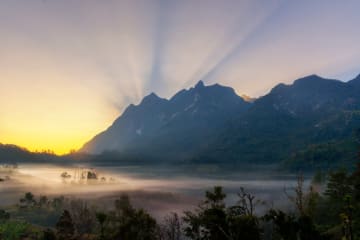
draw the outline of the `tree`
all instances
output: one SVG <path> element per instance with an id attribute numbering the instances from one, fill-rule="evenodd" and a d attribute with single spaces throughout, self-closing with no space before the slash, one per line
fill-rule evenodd
<path id="1" fill-rule="evenodd" d="M 290 201 L 294 203 L 300 215 L 305 215 L 305 209 L 304 202 L 305 204 L 305 199 L 304 186 L 303 188 L 304 182 L 304 178 L 302 173 L 299 173 L 297 177 L 297 183 L 293 190 L 295 192 L 295 196 L 293 196 L 287 193 L 286 189 L 285 188 L 285 193 Z"/>
<path id="2" fill-rule="evenodd" d="M 56 240 L 56 236 L 54 232 L 52 231 L 54 230 L 49 229 L 45 229 L 43 232 L 43 240 Z"/>
<path id="3" fill-rule="evenodd" d="M 33 207 L 36 203 L 36 201 L 34 195 L 30 192 L 26 192 L 28 193 L 25 193 L 24 197 L 20 199 L 20 203 L 25 204 L 25 207 L 30 208 L 28 207 Z"/>
<path id="4" fill-rule="evenodd" d="M 240 187 L 240 192 L 237 194 L 239 198 L 238 204 L 237 205 L 241 211 L 241 215 L 246 215 L 253 216 L 254 214 L 255 206 L 260 203 L 260 201 L 256 201 L 255 196 L 249 193 L 247 193 L 243 187 Z"/>
<path id="5" fill-rule="evenodd" d="M 187 225 L 185 229 L 185 235 L 192 239 L 205 239 L 210 240 L 225 239 L 229 239 L 227 220 L 226 222 L 227 217 L 224 200 L 226 195 L 223 191 L 222 187 L 216 185 L 212 191 L 206 191 L 205 196 L 205 200 L 194 213 L 190 211 L 185 212 L 184 221 Z"/>
<path id="6" fill-rule="evenodd" d="M 204 202 L 208 207 L 212 208 L 216 208 L 220 209 L 225 208 L 224 198 L 225 199 L 227 194 L 223 193 L 223 188 L 220 186 L 215 186 L 213 190 L 214 191 L 206 191 L 205 196 L 206 194 L 206 198 Z"/>
<path id="7" fill-rule="evenodd" d="M 60 240 L 68 240 L 72 238 L 75 232 L 75 230 L 73 222 L 70 214 L 69 211 L 65 210 L 64 210 L 56 225 L 57 235 L 59 239 Z"/>
<path id="8" fill-rule="evenodd" d="M 61 196 L 53 198 L 52 202 L 51 200 L 51 205 L 54 209 L 59 210 L 63 208 L 65 200 L 65 197 L 64 196 Z"/>
<path id="9" fill-rule="evenodd" d="M 360 202 L 360 158 L 359 161 L 357 164 L 357 166 L 354 172 L 352 173 L 351 180 L 353 184 L 353 188 L 354 198 L 356 201 Z M 359 154 L 360 156 L 360 153 Z"/>
<path id="10" fill-rule="evenodd" d="M 165 217 L 163 223 L 161 226 L 161 238 L 164 240 L 180 240 L 182 235 L 181 230 L 182 221 L 181 220 L 177 213 L 174 212 Z"/>
<path id="11" fill-rule="evenodd" d="M 130 240 L 134 239 L 153 240 L 157 239 L 158 234 L 158 230 L 156 222 L 154 218 L 153 218 L 146 212 L 142 209 L 136 209 L 129 215 L 123 216 L 122 220 L 118 226 L 114 239 L 119 240 Z"/>
<path id="12" fill-rule="evenodd" d="M 348 195 L 344 197 L 345 205 L 344 212 L 340 214 L 340 216 L 342 220 L 343 237 L 347 240 L 352 240 L 354 239 L 353 228 L 353 214 L 354 208 L 352 204 L 351 203 L 351 197 L 352 196 Z"/>
<path id="13" fill-rule="evenodd" d="M 102 212 L 98 212 L 97 214 L 96 212 L 96 218 L 98 222 L 100 225 L 100 239 L 103 240 L 105 238 L 104 235 L 104 225 L 107 218 L 107 215 L 106 214 Z"/>
<path id="14" fill-rule="evenodd" d="M 126 195 L 122 195 L 119 199 L 115 201 L 115 211 L 110 214 L 109 219 L 109 225 L 114 233 L 111 239 L 118 240 L 131 240 L 135 239 L 150 240 L 154 240 L 158 238 L 158 227 L 155 219 L 150 216 L 145 210 L 141 209 L 136 209 L 131 205 L 129 197 Z"/>
<path id="15" fill-rule="evenodd" d="M 45 207 L 47 207 L 49 203 L 49 201 L 47 197 L 48 196 L 43 195 L 45 196 L 40 196 L 38 203 L 38 204 L 40 208 Z"/>
<path id="16" fill-rule="evenodd" d="M 261 233 L 262 231 L 259 225 L 259 222 L 257 218 L 253 215 L 246 215 L 239 213 L 233 213 L 229 212 L 228 219 L 229 230 L 229 234 L 228 239 L 235 240 L 260 240 L 261 238 Z"/>
<path id="17" fill-rule="evenodd" d="M 299 229 L 299 236 L 301 240 L 320 240 L 321 238 L 320 232 L 316 229 L 315 225 L 311 217 L 307 215 L 303 215 L 299 217 L 297 221 Z"/>
<path id="18" fill-rule="evenodd" d="M 95 228 L 96 223 L 95 212 L 91 210 L 88 206 L 87 202 L 79 199 L 75 199 L 75 200 L 70 201 L 70 210 L 75 229 L 77 233 L 81 235 L 86 234 L 92 233 Z"/>
<path id="19" fill-rule="evenodd" d="M 9 213 L 2 209 L 0 209 L 0 223 L 4 222 L 10 219 L 10 213 Z"/>
<path id="20" fill-rule="evenodd" d="M 326 190 L 324 194 L 330 198 L 330 200 L 337 201 L 342 201 L 345 195 L 351 195 L 352 191 L 351 180 L 347 173 L 345 169 L 339 169 L 341 170 L 334 171 L 329 173 L 329 177 Z"/>
<path id="21" fill-rule="evenodd" d="M 213 191 L 207 191 L 205 196 L 206 198 L 204 202 L 194 211 L 189 211 L 185 212 L 184 221 L 186 224 L 185 231 L 185 235 L 191 239 L 200 240 L 257 240 L 261 239 L 261 230 L 258 219 L 254 214 L 255 208 L 257 201 L 254 196 L 244 190 L 245 189 L 240 187 L 239 200 L 236 206 L 226 207 L 224 200 L 226 196 L 221 187 L 214 187 Z"/>
<path id="22" fill-rule="evenodd" d="M 241 186 L 240 191 L 237 195 L 238 195 L 239 199 L 236 205 L 228 208 L 227 211 L 227 219 L 229 227 L 229 239 L 238 240 L 236 239 L 247 240 L 260 240 L 262 231 L 259 224 L 258 218 L 254 214 L 255 208 L 257 204 L 261 203 L 261 201 L 257 200 L 255 196 L 250 193 L 246 192 L 244 188 Z"/>
<path id="23" fill-rule="evenodd" d="M 30 224 L 26 222 L 20 221 L 8 221 L 0 225 L 0 239 L 3 240 L 12 240 L 27 239 L 29 231 Z"/>
<path id="24" fill-rule="evenodd" d="M 275 226 L 275 234 L 279 236 L 281 239 L 286 240 L 292 240 L 297 239 L 297 236 L 299 228 L 298 224 L 294 215 L 289 215 L 283 212 L 283 211 L 271 209 L 263 217 L 265 221 L 271 221 Z"/>

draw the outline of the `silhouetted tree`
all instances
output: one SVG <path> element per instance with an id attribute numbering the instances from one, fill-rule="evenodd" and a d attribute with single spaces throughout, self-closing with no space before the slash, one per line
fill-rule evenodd
<path id="1" fill-rule="evenodd" d="M 257 218 L 253 215 L 247 215 L 242 213 L 235 210 L 235 208 L 230 208 L 228 214 L 228 219 L 227 217 L 229 231 L 228 229 L 229 234 L 227 239 L 236 240 L 260 240 L 262 231 L 259 225 L 259 222 Z"/>
<path id="2" fill-rule="evenodd" d="M 351 180 L 353 184 L 353 190 L 354 200 L 360 202 L 360 159 L 358 160 L 357 166 L 355 170 L 352 174 L 351 176 Z"/>
<path id="3" fill-rule="evenodd" d="M 313 221 L 311 217 L 306 215 L 302 215 L 297 219 L 299 230 L 299 236 L 301 240 L 318 240 L 322 239 L 322 238 L 319 231 L 317 230 Z"/>
<path id="4" fill-rule="evenodd" d="M 47 207 L 49 203 L 49 201 L 47 197 L 48 196 L 40 196 L 38 203 L 38 205 L 40 208 L 43 207 Z"/>
<path id="5" fill-rule="evenodd" d="M 166 240 L 180 240 L 182 235 L 181 228 L 182 222 L 180 218 L 177 213 L 172 213 L 165 217 L 164 216 L 164 220 L 161 226 L 161 239 Z"/>
<path id="6" fill-rule="evenodd" d="M 73 222 L 70 214 L 69 211 L 65 210 L 64 210 L 56 225 L 57 235 L 59 240 L 68 240 L 72 238 L 75 232 L 75 230 Z"/>
<path id="7" fill-rule="evenodd" d="M 331 200 L 338 201 L 342 201 L 345 195 L 351 195 L 352 191 L 351 180 L 346 170 L 342 169 L 339 170 L 335 171 L 334 171 L 329 174 L 329 176 L 326 190 L 324 194 L 330 198 Z"/>
<path id="8" fill-rule="evenodd" d="M 54 230 L 49 229 L 45 229 L 43 232 L 43 240 L 56 240 L 56 236 L 54 232 L 52 231 Z"/>
<path id="9" fill-rule="evenodd" d="M 296 186 L 292 189 L 294 191 L 295 195 L 295 196 L 292 195 L 288 193 L 286 189 L 285 188 L 285 193 L 290 201 L 294 203 L 300 215 L 305 215 L 305 202 L 304 183 L 304 177 L 302 173 L 299 173 L 297 176 L 297 182 Z"/>
<path id="10" fill-rule="evenodd" d="M 52 202 L 51 200 L 51 205 L 54 209 L 59 210 L 63 208 L 65 201 L 65 200 L 64 196 L 61 196 L 53 198 Z"/>
<path id="11" fill-rule="evenodd" d="M 105 239 L 104 232 L 104 227 L 105 227 L 104 225 L 107 218 L 107 215 L 106 214 L 102 212 L 98 212 L 97 214 L 96 212 L 96 218 L 100 226 L 100 238 L 101 240 Z"/>
<path id="12" fill-rule="evenodd" d="M 211 240 L 222 239 L 229 239 L 228 232 L 227 217 L 224 200 L 226 195 L 223 191 L 222 187 L 217 186 L 211 191 L 206 191 L 205 196 L 205 200 L 199 207 L 195 212 L 185 212 L 184 221 L 187 225 L 185 229 L 185 235 L 192 239 L 207 239 Z"/>
<path id="13" fill-rule="evenodd" d="M 96 223 L 95 212 L 91 210 L 88 206 L 87 202 L 84 201 L 79 199 L 75 199 L 70 201 L 70 211 L 73 222 L 77 233 L 81 235 L 86 234 L 92 233 L 95 228 Z"/>
<path id="14" fill-rule="evenodd" d="M 246 192 L 244 188 L 240 188 L 240 192 L 238 193 L 239 199 L 238 203 L 234 206 L 226 207 L 224 200 L 226 196 L 221 187 L 214 187 L 213 191 L 206 191 L 205 200 L 195 211 L 189 211 L 185 212 L 184 221 L 186 225 L 185 230 L 185 235 L 191 239 L 198 240 L 246 240 L 260 240 L 262 232 L 258 218 L 254 215 L 255 207 L 258 202 L 252 194 Z"/>
<path id="15" fill-rule="evenodd" d="M 25 193 L 24 197 L 20 199 L 20 203 L 25 204 L 26 207 L 28 208 L 33 207 L 36 203 L 36 201 L 34 195 L 30 192 L 26 192 L 28 193 Z"/>
<path id="16" fill-rule="evenodd" d="M 9 213 L 2 209 L 0 209 L 0 223 L 4 222 L 10 219 L 10 213 Z"/>
<path id="17" fill-rule="evenodd" d="M 141 209 L 136 209 L 131 205 L 129 197 L 126 195 L 122 195 L 119 199 L 115 201 L 115 211 L 110 213 L 108 217 L 108 222 L 109 232 L 114 233 L 109 238 L 116 240 L 131 240 L 133 239 L 154 240 L 158 238 L 158 226 L 155 219 L 150 216 L 145 210 Z"/>
<path id="18" fill-rule="evenodd" d="M 275 232 L 273 235 L 278 236 L 282 239 L 285 240 L 296 240 L 298 235 L 299 226 L 294 215 L 289 215 L 282 211 L 278 210 L 271 209 L 265 214 L 263 218 L 267 221 L 271 221 L 275 226 Z"/>

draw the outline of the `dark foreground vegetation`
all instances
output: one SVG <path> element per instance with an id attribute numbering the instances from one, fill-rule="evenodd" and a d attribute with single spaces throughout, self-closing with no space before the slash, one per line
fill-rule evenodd
<path id="1" fill-rule="evenodd" d="M 325 180 L 325 174 L 316 174 L 310 186 L 305 186 L 303 178 L 299 173 L 297 185 L 284 191 L 293 207 L 291 208 L 277 209 L 262 201 L 240 187 L 236 204 L 230 206 L 226 205 L 226 195 L 221 186 L 216 186 L 210 191 L 206 191 L 205 198 L 197 208 L 180 213 L 170 213 L 162 219 L 156 219 L 143 209 L 135 209 L 127 195 L 122 195 L 114 202 L 113 206 L 105 207 L 93 206 L 83 200 L 60 197 L 49 198 L 45 196 L 35 196 L 29 192 L 24 195 L 16 205 L 0 210 L 0 239 L 9 240 L 25 239 L 60 240 L 79 240 L 83 239 L 116 240 L 179 240 L 183 239 L 204 240 L 261 240 L 331 240 L 340 239 L 351 240 L 360 239 L 360 163 L 354 171 L 339 170 L 328 173 Z M 259 205 L 266 206 L 266 210 L 258 211 Z M 325 188 L 321 189 L 322 184 Z"/>

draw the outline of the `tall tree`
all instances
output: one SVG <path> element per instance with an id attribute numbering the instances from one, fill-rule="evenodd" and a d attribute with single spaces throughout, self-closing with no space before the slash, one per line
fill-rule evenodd
<path id="1" fill-rule="evenodd" d="M 210 240 L 225 239 L 229 239 L 227 221 L 227 217 L 224 200 L 226 195 L 223 191 L 222 187 L 216 185 L 212 191 L 206 191 L 205 196 L 205 200 L 199 207 L 195 212 L 185 212 L 184 222 L 188 225 L 185 229 L 185 235 L 192 239 Z"/>
<path id="2" fill-rule="evenodd" d="M 330 200 L 339 201 L 343 201 L 343 198 L 347 195 L 351 195 L 352 191 L 351 180 L 346 170 L 345 169 L 341 169 L 336 171 L 330 172 L 329 176 L 326 190 L 324 194 L 330 198 Z"/>
<path id="3" fill-rule="evenodd" d="M 69 211 L 65 210 L 64 210 L 58 221 L 56 225 L 57 235 L 59 239 L 60 240 L 67 240 L 72 239 L 73 235 L 74 235 L 75 231 L 74 225 L 70 214 Z"/>
<path id="4" fill-rule="evenodd" d="M 164 218 L 163 222 L 161 225 L 161 238 L 165 240 L 180 240 L 182 236 L 181 228 L 182 224 L 182 222 L 180 218 L 177 213 L 173 212 Z"/>
<path id="5" fill-rule="evenodd" d="M 96 212 L 96 218 L 97 220 L 100 225 L 100 240 L 104 240 L 105 239 L 104 232 L 105 226 L 105 222 L 107 218 L 107 215 L 106 214 L 102 212 L 98 212 L 97 214 Z"/>
<path id="6" fill-rule="evenodd" d="M 111 239 L 118 240 L 131 240 L 135 239 L 150 240 L 154 240 L 158 238 L 158 226 L 155 219 L 150 216 L 145 210 L 141 209 L 135 209 L 131 204 L 129 197 L 126 195 L 122 195 L 119 199 L 115 201 L 115 212 L 112 213 L 112 216 L 109 216 L 109 221 L 113 222 L 112 226 L 114 233 Z"/>

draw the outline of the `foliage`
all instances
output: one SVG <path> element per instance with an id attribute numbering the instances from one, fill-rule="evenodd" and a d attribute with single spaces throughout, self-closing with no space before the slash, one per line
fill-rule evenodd
<path id="1" fill-rule="evenodd" d="M 180 240 L 182 237 L 182 221 L 178 214 L 174 212 L 164 217 L 163 223 L 160 226 L 160 238 L 166 240 Z"/>
<path id="2" fill-rule="evenodd" d="M 28 208 L 33 207 L 36 203 L 36 201 L 33 194 L 30 192 L 26 192 L 28 193 L 25 193 L 24 197 L 20 199 L 20 203 L 24 205 L 21 206 Z"/>
<path id="3" fill-rule="evenodd" d="M 105 228 L 105 232 L 110 234 L 106 238 L 117 240 L 117 239 L 126 240 L 139 239 L 150 240 L 157 239 L 158 235 L 158 226 L 155 219 L 148 214 L 145 210 L 141 209 L 136 209 L 131 205 L 129 197 L 127 195 L 123 195 L 115 201 L 115 210 L 108 213 L 107 222 Z"/>
<path id="4" fill-rule="evenodd" d="M 193 240 L 258 240 L 262 239 L 277 240 L 333 240 L 338 239 L 353 240 L 360 239 L 360 153 L 359 164 L 351 173 L 348 169 L 331 170 L 326 177 L 323 171 L 316 174 L 308 187 L 302 174 L 298 174 L 297 185 L 290 190 L 286 188 L 285 193 L 294 207 L 295 211 L 284 208 L 277 209 L 273 207 L 260 216 L 257 210 L 257 205 L 263 203 L 242 187 L 237 195 L 238 201 L 233 205 L 228 204 L 225 193 L 222 187 L 216 186 L 210 191 L 206 191 L 204 200 L 193 210 L 184 212 L 183 217 L 174 212 L 166 216 L 160 224 L 145 210 L 135 208 L 131 203 L 129 196 L 122 195 L 114 201 L 113 209 L 98 209 L 89 205 L 86 201 L 75 199 L 70 199 L 60 196 L 51 199 L 43 195 L 37 197 L 28 191 L 20 200 L 20 204 L 17 208 L 10 210 L 0 210 L 0 239 L 7 239 L 78 240 L 82 239 L 119 240 L 182 240 L 186 238 Z M 320 186 L 325 187 L 323 191 Z"/>
<path id="5" fill-rule="evenodd" d="M 0 209 L 0 223 L 2 223 L 10 219 L 10 213 L 9 213 L 2 209 Z"/>
<path id="6" fill-rule="evenodd" d="M 327 184 L 327 188 L 324 194 L 330 198 L 328 199 L 331 199 L 337 201 L 342 200 L 346 195 L 351 194 L 352 191 L 351 180 L 346 170 L 342 169 L 335 171 L 329 173 L 328 183 Z"/>
<path id="7" fill-rule="evenodd" d="M 76 232 L 80 235 L 93 233 L 93 232 L 96 227 L 96 220 L 95 213 L 94 209 L 89 208 L 87 202 L 77 199 L 75 199 L 70 201 L 69 206 L 69 211 L 70 211 L 73 222 Z"/>
<path id="8" fill-rule="evenodd" d="M 260 239 L 261 233 L 258 220 L 253 214 L 254 208 L 254 202 L 255 197 L 250 194 L 246 193 L 244 189 L 241 189 L 239 196 L 240 200 L 236 206 L 226 207 L 224 200 L 225 200 L 226 196 L 221 187 L 217 186 L 211 191 L 207 191 L 205 195 L 205 200 L 194 212 L 190 211 L 185 212 L 184 221 L 186 224 L 185 231 L 185 235 L 191 239 L 202 240 L 208 240 L 229 239 L 233 240 L 238 239 L 254 239 L 252 240 Z"/>
<path id="9" fill-rule="evenodd" d="M 49 229 L 45 229 L 43 232 L 43 240 L 56 240 L 56 235 L 53 230 Z"/>
<path id="10" fill-rule="evenodd" d="M 69 211 L 65 210 L 64 211 L 56 225 L 57 235 L 59 239 L 60 240 L 67 240 L 72 238 L 75 232 L 74 224 L 70 214 Z"/>
<path id="11" fill-rule="evenodd" d="M 38 233 L 34 231 L 32 231 L 31 226 L 29 223 L 20 221 L 8 221 L 1 224 L 0 225 L 0 239 L 13 240 L 18 240 L 22 238 L 23 237 L 30 235 L 34 236 L 38 235 Z"/>
<path id="12" fill-rule="evenodd" d="M 299 171 L 299 170 L 306 171 L 325 171 L 340 167 L 344 167 L 351 168 L 354 163 L 357 148 L 354 140 L 352 139 L 341 141 L 333 141 L 322 143 L 309 145 L 290 154 L 284 162 L 284 167 L 287 169 Z"/>
<path id="13" fill-rule="evenodd" d="M 104 227 L 105 227 L 104 225 L 107 218 L 107 215 L 105 213 L 101 212 L 97 212 L 96 214 L 96 218 L 98 222 L 100 225 L 100 239 L 103 240 L 105 238 L 104 233 Z"/>

